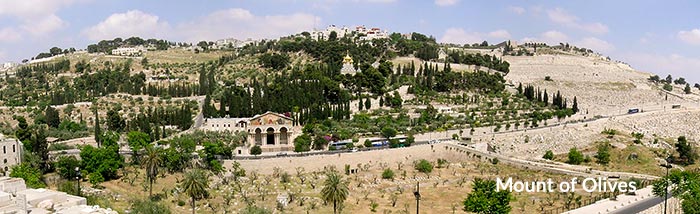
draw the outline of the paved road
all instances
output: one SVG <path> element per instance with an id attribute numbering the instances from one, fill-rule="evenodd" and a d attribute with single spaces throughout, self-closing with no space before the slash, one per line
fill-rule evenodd
<path id="1" fill-rule="evenodd" d="M 652 197 L 640 201 L 636 203 L 629 205 L 614 211 L 610 212 L 610 214 L 634 214 L 639 213 L 650 208 L 662 203 L 664 202 L 663 197 Z"/>

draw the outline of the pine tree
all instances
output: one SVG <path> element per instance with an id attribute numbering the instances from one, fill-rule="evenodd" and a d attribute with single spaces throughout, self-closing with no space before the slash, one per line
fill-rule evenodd
<path id="1" fill-rule="evenodd" d="M 371 101 L 370 97 L 368 97 L 365 102 L 364 105 L 365 103 L 365 109 L 370 110 L 371 108 Z"/>
<path id="2" fill-rule="evenodd" d="M 579 110 L 577 102 L 577 97 L 575 96 L 573 101 L 572 108 L 573 112 L 575 113 L 579 112 Z"/>
<path id="3" fill-rule="evenodd" d="M 98 148 L 101 144 L 101 136 L 102 136 L 99 119 L 99 115 L 97 110 L 97 106 L 96 105 L 92 105 L 94 106 L 95 124 L 94 129 L 94 133 L 95 141 L 97 142 L 98 146 Z"/>

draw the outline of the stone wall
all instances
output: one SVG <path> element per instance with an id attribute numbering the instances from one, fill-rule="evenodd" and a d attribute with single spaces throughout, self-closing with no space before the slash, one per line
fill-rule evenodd
<path id="1" fill-rule="evenodd" d="M 681 204 L 680 200 L 674 197 L 675 198 L 669 198 L 667 202 L 667 214 L 682 214 Z M 642 214 L 655 214 L 664 213 L 664 204 L 662 203 L 641 212 L 639 213 Z"/>
<path id="2" fill-rule="evenodd" d="M 362 165 L 367 164 L 374 165 L 380 163 L 385 163 L 394 165 L 398 162 L 402 162 L 411 168 L 414 160 L 425 159 L 434 163 L 439 158 L 446 159 L 451 162 L 457 161 L 464 158 L 464 154 L 456 152 L 454 149 L 447 150 L 447 144 L 433 144 L 431 145 L 420 145 L 403 148 L 390 149 L 328 155 L 314 155 L 302 157 L 291 157 L 273 158 L 257 160 L 237 160 L 247 172 L 256 171 L 263 174 L 272 174 L 276 167 L 293 174 L 296 167 L 302 167 L 307 171 L 321 170 L 327 166 L 335 166 L 336 169 L 342 170 L 346 164 L 356 169 L 358 164 Z M 229 169 L 233 160 L 225 160 L 223 165 Z"/>

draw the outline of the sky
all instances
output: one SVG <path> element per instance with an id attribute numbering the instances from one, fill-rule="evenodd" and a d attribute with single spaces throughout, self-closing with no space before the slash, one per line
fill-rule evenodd
<path id="1" fill-rule="evenodd" d="M 496 43 L 506 40 L 545 42 L 551 44 L 568 43 L 592 49 L 616 60 L 626 62 L 636 69 L 659 74 L 663 79 L 668 73 L 676 77 L 684 77 L 693 83 L 700 82 L 700 45 L 700 1 L 680 0 L 672 2 L 640 0 L 603 1 L 597 0 L 546 1 L 542 0 L 525 1 L 459 0 L 269 0 L 206 0 L 200 1 L 170 0 L 164 1 L 108 0 L 0 0 L 0 62 L 28 59 L 52 47 L 84 49 L 88 45 L 100 40 L 136 36 L 144 38 L 160 38 L 172 41 L 193 42 L 226 38 L 247 39 L 273 38 L 323 28 L 329 25 L 378 27 L 400 33 L 418 32 L 434 36 L 438 42 L 469 44 L 484 41 Z"/>

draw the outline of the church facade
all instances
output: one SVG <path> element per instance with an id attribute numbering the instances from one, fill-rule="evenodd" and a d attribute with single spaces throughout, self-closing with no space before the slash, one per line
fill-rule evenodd
<path id="1" fill-rule="evenodd" d="M 293 141 L 297 136 L 301 134 L 301 127 L 293 125 L 293 119 L 282 114 L 271 112 L 266 113 L 247 118 L 207 118 L 200 129 L 211 131 L 228 131 L 235 132 L 242 131 L 247 133 L 246 145 L 242 145 L 235 149 L 234 154 L 239 155 L 246 155 L 250 154 L 250 149 L 256 145 L 260 146 L 263 152 L 274 152 L 293 151 L 294 147 Z"/>

